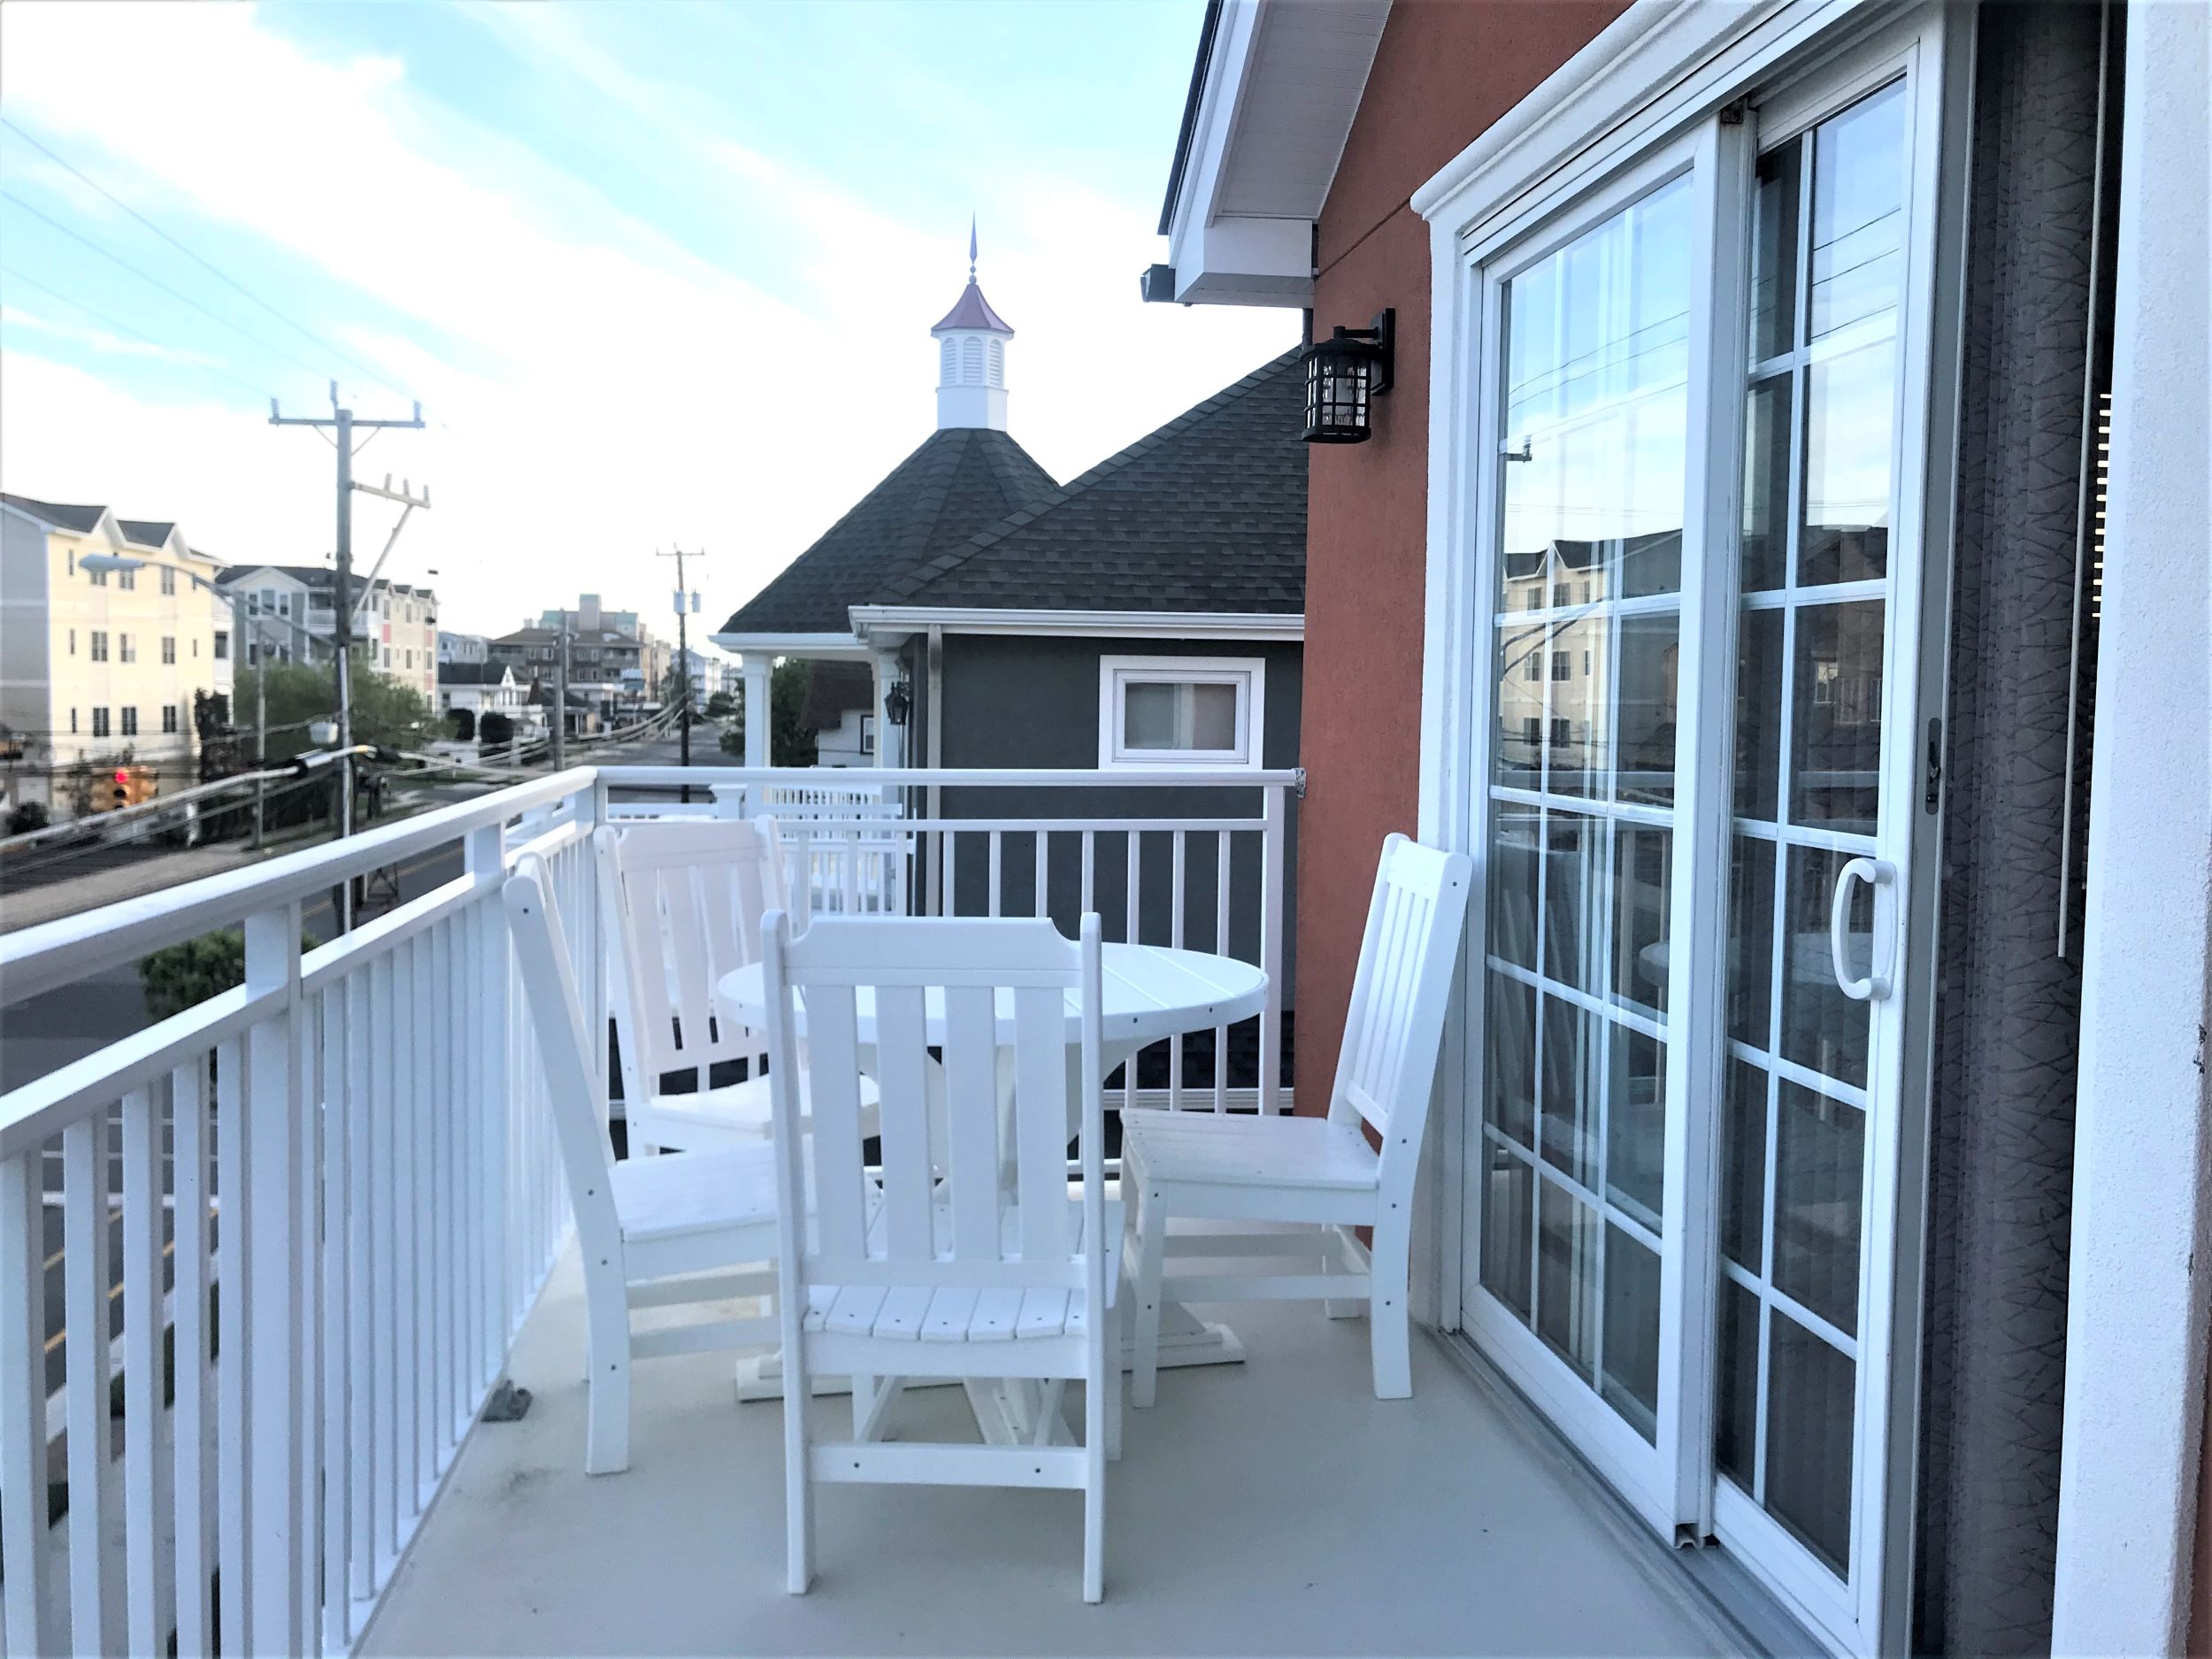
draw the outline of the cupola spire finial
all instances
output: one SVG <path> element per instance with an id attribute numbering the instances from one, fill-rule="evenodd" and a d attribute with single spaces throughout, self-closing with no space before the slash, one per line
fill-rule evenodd
<path id="1" fill-rule="evenodd" d="M 978 253 L 977 226 L 975 214 L 972 211 L 972 217 L 970 247 L 970 280 L 972 283 L 975 281 Z"/>

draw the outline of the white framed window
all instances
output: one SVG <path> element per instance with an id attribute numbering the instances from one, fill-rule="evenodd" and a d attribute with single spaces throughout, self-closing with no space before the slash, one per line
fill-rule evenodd
<path id="1" fill-rule="evenodd" d="M 1261 764 L 1265 664 L 1262 658 L 1110 657 L 1101 658 L 1100 768 L 1135 769 L 1179 765 L 1258 768 Z"/>
<path id="2" fill-rule="evenodd" d="M 876 751 L 876 720 L 873 715 L 862 715 L 859 720 L 859 751 L 864 755 L 873 755 Z"/>

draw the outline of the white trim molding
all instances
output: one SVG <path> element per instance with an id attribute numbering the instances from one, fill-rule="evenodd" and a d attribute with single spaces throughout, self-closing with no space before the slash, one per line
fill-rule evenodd
<path id="1" fill-rule="evenodd" d="M 1050 635 L 1176 640 L 1218 640 L 1301 642 L 1306 620 L 1302 613 L 1198 613 L 1079 610 L 857 605 L 849 611 L 856 638 L 886 643 L 888 638 L 935 630 L 952 634 Z"/>
<path id="2" fill-rule="evenodd" d="M 2096 699 L 2068 1300 L 2067 1359 L 2052 1651 L 2059 1655 L 2182 1653 L 2187 1636 L 2212 1271 L 2212 1129 L 2204 1068 L 2208 979 L 2212 973 L 2206 851 L 2212 843 L 2212 590 L 2204 543 L 2212 510 L 2205 422 L 2212 340 L 2208 338 L 2208 86 L 2212 84 L 2212 22 L 2203 6 L 2146 4 L 2128 8 L 2118 226 L 2108 505 Z"/>
<path id="3" fill-rule="evenodd" d="M 1259 657 L 1103 656 L 1099 662 L 1099 769 L 1150 771 L 1179 766 L 1259 769 L 1263 760 L 1265 661 Z M 1236 693 L 1236 746 L 1230 749 L 1133 749 L 1126 741 L 1124 691 L 1136 684 L 1227 685 Z"/>
<path id="4" fill-rule="evenodd" d="M 1198 103 L 1165 222 L 1177 303 L 1296 307 L 1311 304 L 1314 280 L 1311 234 L 1337 171 L 1387 17 L 1390 0 L 1333 0 L 1327 5 L 1268 0 L 1222 0 L 1205 52 Z"/>
<path id="5" fill-rule="evenodd" d="M 847 658 L 865 661 L 872 653 L 865 642 L 849 634 L 760 634 L 719 633 L 708 635 L 712 643 L 733 654 L 815 658 Z"/>

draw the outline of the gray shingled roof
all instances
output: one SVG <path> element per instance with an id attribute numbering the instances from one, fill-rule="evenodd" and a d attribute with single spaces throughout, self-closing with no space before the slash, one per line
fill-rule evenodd
<path id="1" fill-rule="evenodd" d="M 891 580 L 961 543 L 1011 512 L 1041 507 L 1057 494 L 1052 480 L 1009 434 L 985 428 L 951 428 L 933 434 L 724 625 L 722 634 L 849 634 L 849 607 L 874 598 Z"/>
<path id="2" fill-rule="evenodd" d="M 839 659 L 815 659 L 810 663 L 808 686 L 800 717 L 801 726 L 815 732 L 837 726 L 846 710 L 870 710 L 873 703 L 874 673 L 868 664 Z"/>
<path id="3" fill-rule="evenodd" d="M 106 507 L 97 504 L 88 505 L 51 503 L 11 493 L 0 493 L 0 499 L 50 525 L 79 534 L 88 533 L 96 526 Z"/>
<path id="4" fill-rule="evenodd" d="M 438 664 L 438 682 L 442 685 L 502 685 L 512 666 L 503 663 L 464 663 L 442 662 Z"/>
<path id="5" fill-rule="evenodd" d="M 1299 350 L 1293 349 L 1079 476 L 1041 507 L 1023 511 L 883 582 L 867 603 L 949 607 L 1300 614 L 1303 612 L 1308 450 L 1302 440 L 1303 388 Z"/>
<path id="6" fill-rule="evenodd" d="M 174 526 L 174 521 L 150 521 L 119 518 L 118 525 L 128 540 L 142 546 L 157 548 L 165 544 Z"/>

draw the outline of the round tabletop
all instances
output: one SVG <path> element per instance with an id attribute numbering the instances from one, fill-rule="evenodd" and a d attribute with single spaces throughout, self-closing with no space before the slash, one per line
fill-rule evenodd
<path id="1" fill-rule="evenodd" d="M 1136 1048 L 1180 1033 L 1233 1024 L 1261 1012 L 1268 981 L 1263 970 L 1234 958 L 1194 950 L 1110 942 L 1102 945 L 1102 1037 L 1109 1048 Z M 743 1023 L 757 1029 L 764 1028 L 768 1013 L 763 964 L 753 964 L 727 974 L 717 984 L 718 994 Z M 926 998 L 928 1041 L 941 1045 L 945 1036 L 942 992 L 933 987 Z M 861 987 L 856 1000 L 859 1042 L 873 1043 L 872 990 Z M 1001 1041 L 1012 1041 L 1011 993 L 999 993 Z M 1068 996 L 1069 1042 L 1080 1041 L 1080 1004 L 1076 992 Z M 797 1023 L 803 1034 L 803 1007 Z"/>

